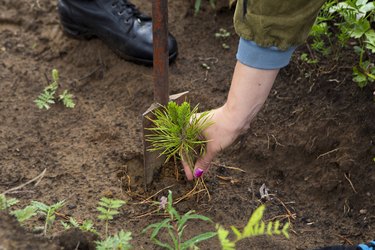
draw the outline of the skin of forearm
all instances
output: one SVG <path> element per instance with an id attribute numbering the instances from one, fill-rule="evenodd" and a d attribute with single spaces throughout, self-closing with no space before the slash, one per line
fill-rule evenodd
<path id="1" fill-rule="evenodd" d="M 227 120 L 237 121 L 233 125 L 233 130 L 241 132 L 249 128 L 250 123 L 262 107 L 268 96 L 279 71 L 279 69 L 266 70 L 253 68 L 243 64 L 241 62 L 237 61 L 234 72 L 231 85 L 226 103 L 222 107 L 227 115 Z"/>

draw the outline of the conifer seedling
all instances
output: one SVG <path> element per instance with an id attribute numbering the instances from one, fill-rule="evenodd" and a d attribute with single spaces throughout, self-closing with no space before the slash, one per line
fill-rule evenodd
<path id="1" fill-rule="evenodd" d="M 188 164 L 193 172 L 194 164 L 194 159 L 205 153 L 205 150 L 207 141 L 203 139 L 202 132 L 212 124 L 209 120 L 209 112 L 205 112 L 198 114 L 198 106 L 194 106 L 193 110 L 188 102 L 184 102 L 180 105 L 174 102 L 169 102 L 167 106 L 156 110 L 154 113 L 156 118 L 151 120 L 154 126 L 154 127 L 148 129 L 153 132 L 147 136 L 147 140 L 151 143 L 150 151 L 160 151 L 160 154 L 166 156 L 166 162 L 171 158 L 180 159 Z"/>

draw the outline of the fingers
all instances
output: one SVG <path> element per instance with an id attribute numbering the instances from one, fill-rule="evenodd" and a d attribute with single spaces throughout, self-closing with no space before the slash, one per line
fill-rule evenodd
<path id="1" fill-rule="evenodd" d="M 185 174 L 188 180 L 193 180 L 194 176 L 193 178 L 193 174 L 189 166 L 185 161 L 181 161 L 184 169 Z"/>
<path id="2" fill-rule="evenodd" d="M 214 157 L 210 154 L 206 153 L 205 155 L 198 159 L 195 165 L 194 171 L 194 175 L 192 172 L 189 166 L 185 161 L 181 161 L 184 169 L 185 174 L 188 180 L 193 180 L 194 178 L 198 178 L 202 176 L 204 173 L 208 171 L 211 165 L 211 162 L 213 158 Z"/>
<path id="3" fill-rule="evenodd" d="M 211 165 L 211 161 L 213 160 L 214 156 L 211 154 L 207 152 L 205 155 L 198 159 L 195 165 L 194 172 L 194 177 L 197 178 L 201 177 L 204 173 L 208 171 Z"/>

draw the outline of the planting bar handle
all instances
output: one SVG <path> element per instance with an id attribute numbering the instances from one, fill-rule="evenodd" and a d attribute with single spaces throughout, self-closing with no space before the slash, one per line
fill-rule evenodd
<path id="1" fill-rule="evenodd" d="M 168 71 L 169 61 L 168 38 L 168 0 L 153 0 L 152 5 L 153 34 L 153 69 L 154 91 L 154 101 L 155 101 L 162 105 L 166 105 L 169 100 L 169 94 Z"/>

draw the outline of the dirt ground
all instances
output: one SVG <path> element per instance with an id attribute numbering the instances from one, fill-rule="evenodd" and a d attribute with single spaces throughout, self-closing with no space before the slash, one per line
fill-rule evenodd
<path id="1" fill-rule="evenodd" d="M 156 208 L 150 203 L 140 204 L 141 200 L 163 190 L 150 200 L 156 201 L 170 189 L 176 198 L 189 191 L 193 186 L 181 178 L 177 181 L 169 169 L 162 171 L 147 192 L 142 185 L 142 134 L 141 115 L 153 101 L 152 68 L 130 63 L 119 58 L 99 40 L 76 40 L 65 36 L 60 28 L 55 1 L 22 1 L 0 0 L 0 193 L 27 182 L 47 169 L 45 174 L 36 187 L 33 183 L 7 195 L 22 200 L 16 207 L 23 207 L 34 199 L 49 204 L 65 199 L 67 204 L 61 211 L 61 215 L 72 216 L 78 220 L 92 219 L 100 232 L 104 231 L 103 223 L 98 220 L 96 208 L 98 200 L 104 195 L 128 201 L 115 221 L 109 224 L 111 234 L 123 229 L 133 232 L 133 249 L 157 249 L 141 231 L 149 224 L 162 220 L 160 216 L 149 212 Z M 234 145 L 218 157 L 206 178 L 211 200 L 206 196 L 192 197 L 175 205 L 180 214 L 193 209 L 213 220 L 213 224 L 198 222 L 189 224 L 186 230 L 187 236 L 215 229 L 214 223 L 219 223 L 227 228 L 231 225 L 243 227 L 254 209 L 262 202 L 267 205 L 266 219 L 290 220 L 292 225 L 290 241 L 280 237 L 245 240 L 238 245 L 238 249 L 308 249 L 335 244 L 353 244 L 375 239 L 375 146 L 375 132 L 374 85 L 361 89 L 352 82 L 351 69 L 356 60 L 350 49 L 341 51 L 337 58 L 313 66 L 300 61 L 299 56 L 307 47 L 301 46 L 295 54 L 290 65 L 281 71 L 267 102 L 247 133 Z M 179 55 L 176 62 L 169 68 L 171 94 L 190 90 L 189 100 L 204 110 L 217 107 L 224 103 L 230 85 L 238 38 L 233 31 L 232 20 L 233 10 L 219 8 L 215 12 L 206 7 L 196 17 L 188 0 L 169 1 L 170 30 L 179 42 Z M 34 239 L 3 212 L 0 216 L 0 249 L 59 249 L 63 227 L 57 222 L 48 239 Z M 59 69 L 62 87 L 70 90 L 75 96 L 76 108 L 68 109 L 56 104 L 48 111 L 38 109 L 33 102 L 51 78 L 50 73 L 53 68 Z M 224 41 L 231 47 L 227 50 L 222 47 L 223 40 L 214 37 L 221 27 L 233 34 Z M 216 238 L 200 244 L 201 249 L 220 249 Z M 260 200 L 259 189 L 264 183 L 269 190 L 272 200 Z M 145 13 L 151 13 L 151 1 L 134 1 Z M 25 226 L 29 230 L 42 222 L 37 219 Z M 74 245 L 73 237 L 62 241 Z M 202 63 L 209 65 L 209 70 L 202 67 Z"/>

